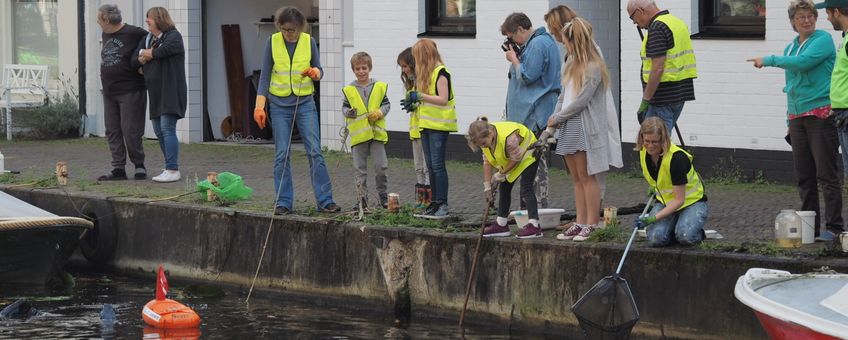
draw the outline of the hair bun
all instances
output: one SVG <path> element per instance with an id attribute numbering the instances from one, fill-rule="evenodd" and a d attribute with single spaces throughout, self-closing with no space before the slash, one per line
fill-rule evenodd
<path id="1" fill-rule="evenodd" d="M 481 115 L 477 117 L 477 120 L 480 121 L 484 121 L 488 122 L 488 118 L 485 115 Z"/>

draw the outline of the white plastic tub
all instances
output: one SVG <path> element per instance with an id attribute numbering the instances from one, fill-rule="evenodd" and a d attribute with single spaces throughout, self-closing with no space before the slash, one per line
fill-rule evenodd
<path id="1" fill-rule="evenodd" d="M 550 208 L 546 209 L 538 209 L 540 226 L 543 230 L 555 228 L 559 223 L 560 217 L 565 211 L 564 209 L 555 209 Z M 519 210 L 510 212 L 510 217 L 514 218 L 518 227 L 520 228 L 529 223 L 529 218 L 527 210 Z"/>

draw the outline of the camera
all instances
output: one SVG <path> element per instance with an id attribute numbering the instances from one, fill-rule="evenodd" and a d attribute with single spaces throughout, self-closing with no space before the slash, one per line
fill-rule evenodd
<path id="1" fill-rule="evenodd" d="M 506 52 L 511 48 L 516 54 L 520 54 L 521 49 L 520 45 L 510 38 L 508 38 L 502 43 L 501 48 L 504 52 Z"/>

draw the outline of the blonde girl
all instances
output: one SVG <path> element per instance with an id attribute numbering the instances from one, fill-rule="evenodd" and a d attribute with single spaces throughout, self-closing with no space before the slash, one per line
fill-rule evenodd
<path id="1" fill-rule="evenodd" d="M 432 219 L 444 219 L 449 217 L 448 198 L 448 190 L 449 184 L 445 161 L 447 141 L 449 133 L 457 131 L 457 124 L 453 90 L 451 84 L 451 75 L 444 65 L 434 40 L 424 38 L 413 44 L 412 50 L 415 66 L 415 89 L 407 94 L 405 102 L 417 105 L 422 144 L 432 187 L 433 197 L 429 207 L 421 214 L 415 216 Z"/>
<path id="2" fill-rule="evenodd" d="M 591 24 L 584 19 L 577 17 L 564 25 L 559 37 L 565 46 L 568 56 L 563 69 L 563 90 L 558 101 L 557 108 L 548 121 L 548 131 L 560 126 L 556 132 L 557 140 L 556 154 L 563 156 L 572 178 L 577 219 L 574 225 L 556 237 L 561 240 L 584 241 L 596 229 L 599 221 L 600 199 L 601 188 L 595 175 L 609 169 L 611 149 L 608 136 L 609 130 L 607 98 L 609 83 L 609 74 L 604 61 L 594 43 Z"/>

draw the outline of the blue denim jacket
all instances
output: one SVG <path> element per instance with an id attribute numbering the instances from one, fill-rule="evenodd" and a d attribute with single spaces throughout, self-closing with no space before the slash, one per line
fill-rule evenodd
<path id="1" fill-rule="evenodd" d="M 562 60 L 558 46 L 550 34 L 540 27 L 536 29 L 524 47 L 519 57 L 520 63 L 519 70 L 510 64 L 508 91 L 506 106 L 507 120 L 520 123 L 534 131 L 542 130 L 546 126 L 548 117 L 553 113 L 561 88 L 561 68 Z"/>

